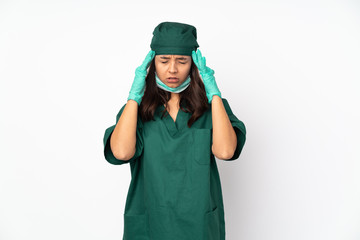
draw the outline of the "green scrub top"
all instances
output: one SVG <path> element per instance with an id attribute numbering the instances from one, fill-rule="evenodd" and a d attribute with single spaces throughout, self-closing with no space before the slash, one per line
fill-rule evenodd
<path id="1" fill-rule="evenodd" d="M 192 114 L 179 110 L 175 122 L 168 113 L 161 119 L 161 111 L 166 108 L 162 104 L 157 107 L 154 115 L 155 121 L 142 122 L 138 114 L 136 137 L 136 151 L 133 157 L 127 161 L 115 159 L 110 147 L 110 137 L 116 124 L 106 129 L 103 140 L 104 146 L 104 156 L 109 163 L 116 165 L 130 163 L 131 177 L 123 218 L 124 222 L 123 240 L 225 240 L 225 232 L 224 209 L 220 179 L 215 158 L 211 151 L 212 141 L 212 123 L 211 106 L 189 129 L 187 122 Z M 237 145 L 236 150 L 232 158 L 224 161 L 236 160 L 239 156 L 245 143 L 246 130 L 243 123 L 233 113 L 226 99 L 222 99 L 226 111 L 237 136 Z M 115 118 L 117 123 L 126 104 L 125 103 Z"/>

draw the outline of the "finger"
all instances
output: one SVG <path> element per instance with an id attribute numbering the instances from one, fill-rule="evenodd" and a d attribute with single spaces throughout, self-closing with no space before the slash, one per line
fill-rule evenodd
<path id="1" fill-rule="evenodd" d="M 150 50 L 145 59 L 148 61 L 152 60 L 153 56 L 154 58 L 155 52 L 152 50 Z"/>
<path id="2" fill-rule="evenodd" d="M 155 54 L 156 53 L 152 50 L 150 50 L 144 60 L 141 66 L 143 67 L 141 68 L 146 68 L 150 65 L 149 64 L 153 58 Z"/>
<path id="3" fill-rule="evenodd" d="M 206 60 L 204 56 L 203 58 L 201 51 L 199 50 L 198 49 L 199 54 L 198 52 L 198 57 L 201 67 L 201 68 L 205 68 L 206 64 Z"/>
<path id="4" fill-rule="evenodd" d="M 202 69 L 204 65 L 203 64 L 203 58 L 200 50 L 198 48 L 197 55 L 197 59 L 200 70 Z"/>
<path id="5" fill-rule="evenodd" d="M 149 60 L 146 67 L 147 69 L 150 65 L 152 60 L 154 59 L 155 55 L 155 51 L 151 50 L 150 57 L 149 55 Z"/>
<path id="6" fill-rule="evenodd" d="M 192 54 L 193 61 L 195 62 L 196 65 L 197 63 L 197 56 L 195 51 L 193 49 Z"/>
<path id="7" fill-rule="evenodd" d="M 201 54 L 201 52 L 199 57 L 198 55 L 199 61 L 199 63 L 201 67 L 202 70 L 206 65 L 204 61 L 205 59 Z"/>
<path id="8" fill-rule="evenodd" d="M 192 58 L 195 59 L 196 55 L 195 49 L 194 51 L 193 49 L 191 56 L 192 54 Z"/>
<path id="9" fill-rule="evenodd" d="M 198 59 L 201 60 L 202 60 L 203 57 L 201 52 L 198 48 Z"/>
<path id="10" fill-rule="evenodd" d="M 155 56 L 155 51 L 151 50 L 151 58 L 152 60 Z"/>
<path id="11" fill-rule="evenodd" d="M 193 52 L 193 56 L 192 54 L 193 60 L 194 62 L 198 69 L 199 67 L 200 69 L 200 63 L 196 52 L 194 50 Z"/>

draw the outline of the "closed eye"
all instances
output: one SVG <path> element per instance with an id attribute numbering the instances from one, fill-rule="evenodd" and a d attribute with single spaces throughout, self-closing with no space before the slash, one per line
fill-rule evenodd
<path id="1" fill-rule="evenodd" d="M 178 63 L 185 64 L 186 64 L 186 62 L 180 62 Z M 164 64 L 168 62 L 162 62 L 160 63 L 164 63 Z"/>

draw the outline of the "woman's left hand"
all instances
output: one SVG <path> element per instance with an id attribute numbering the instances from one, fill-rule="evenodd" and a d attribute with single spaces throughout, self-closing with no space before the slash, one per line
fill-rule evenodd
<path id="1" fill-rule="evenodd" d="M 214 95 L 218 95 L 221 99 L 221 94 L 215 80 L 214 74 L 214 70 L 206 66 L 206 61 L 205 57 L 203 57 L 199 49 L 197 49 L 196 53 L 193 49 L 192 54 L 192 58 L 195 64 L 199 70 L 201 76 L 205 87 L 206 93 L 209 102 L 210 104 Z"/>

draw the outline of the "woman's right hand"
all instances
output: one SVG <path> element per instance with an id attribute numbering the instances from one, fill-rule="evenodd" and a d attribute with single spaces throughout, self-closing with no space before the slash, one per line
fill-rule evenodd
<path id="1" fill-rule="evenodd" d="M 155 51 L 151 50 L 150 50 L 142 64 L 138 67 L 136 68 L 135 75 L 131 88 L 129 92 L 129 95 L 127 100 L 131 99 L 134 100 L 140 105 L 142 98 L 143 97 L 146 83 L 145 80 L 147 73 L 147 69 L 150 65 L 151 62 L 155 55 Z"/>

